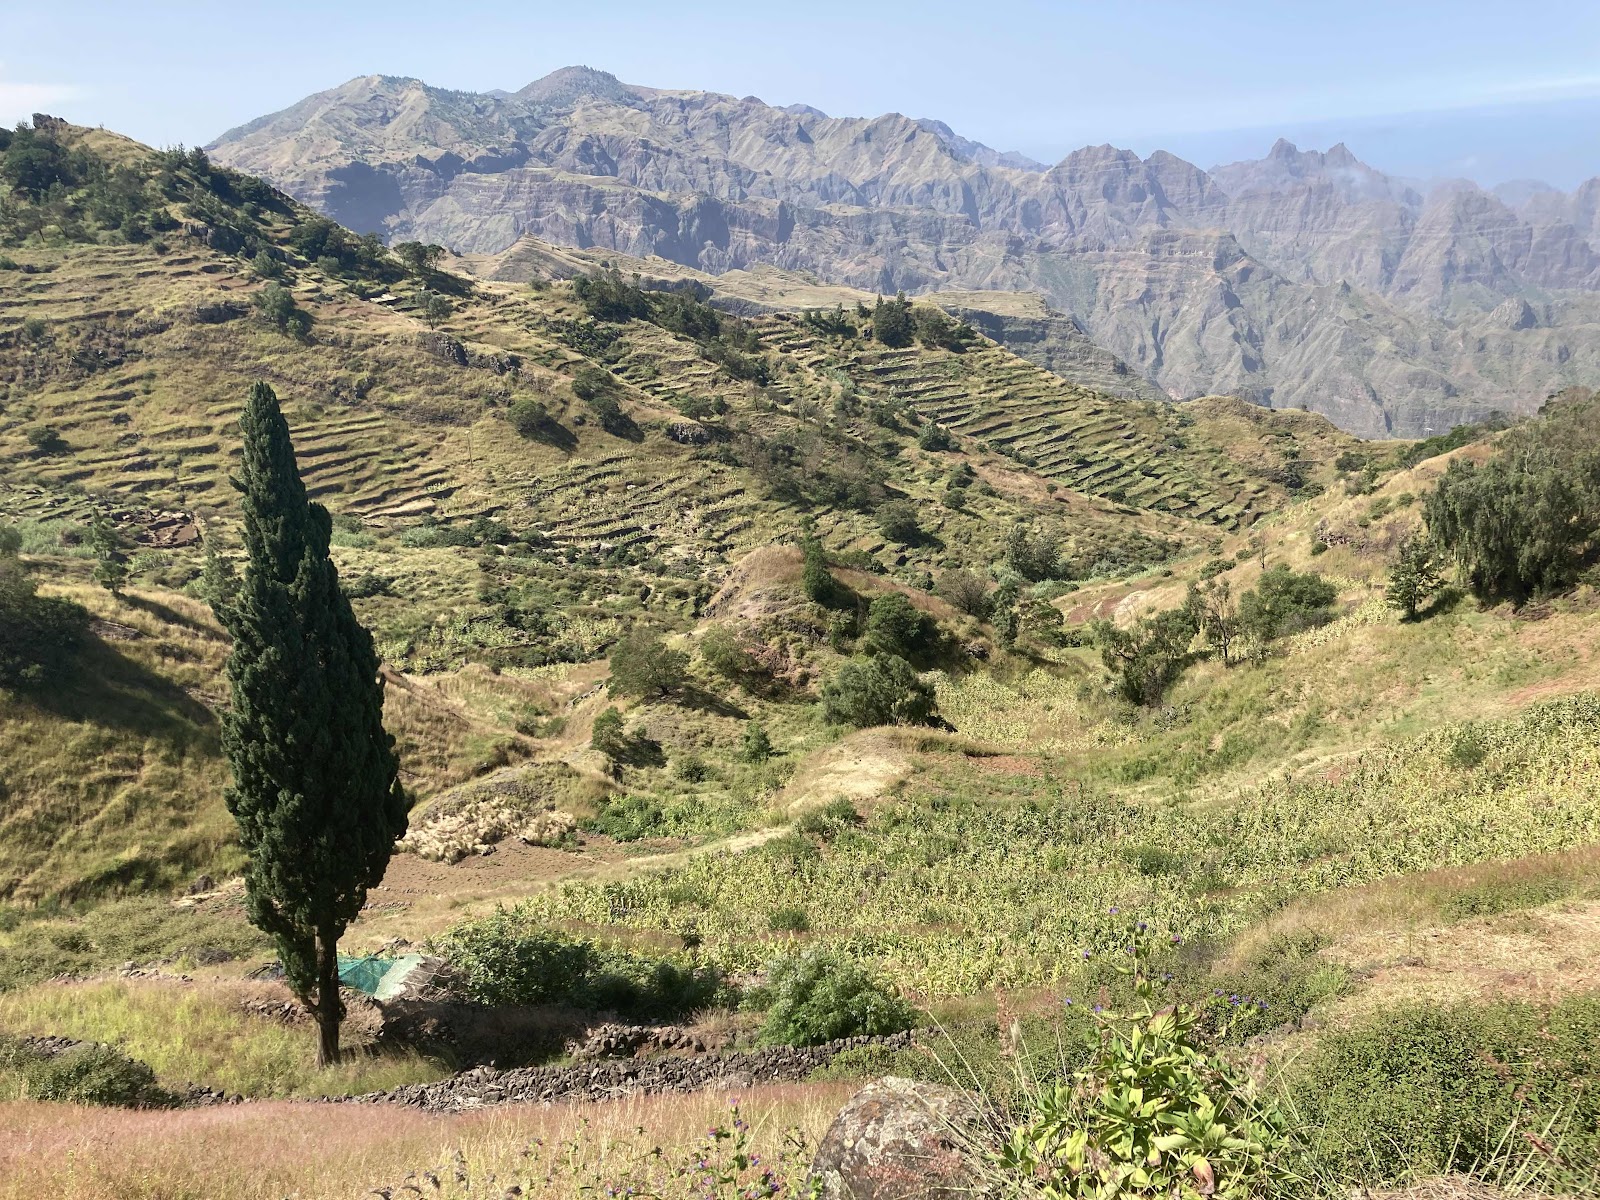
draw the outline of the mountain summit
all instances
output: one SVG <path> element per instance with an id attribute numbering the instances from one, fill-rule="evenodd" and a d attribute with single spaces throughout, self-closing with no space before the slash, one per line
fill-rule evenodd
<path id="1" fill-rule="evenodd" d="M 1462 181 L 1431 187 L 1384 175 L 1341 145 L 1316 152 L 1280 139 L 1263 159 L 1204 169 L 1162 151 L 1146 157 L 1108 145 L 1079 149 L 1051 167 L 971 141 L 940 121 L 891 114 L 856 119 L 704 91 L 639 87 L 587 66 L 558 69 L 516 92 L 474 95 L 387 76 L 362 77 L 223 135 L 209 148 L 219 161 L 260 175 L 346 224 L 396 240 L 419 239 L 466 253 L 497 254 L 526 234 L 559 244 L 660 257 L 713 274 L 767 263 L 869 291 L 1034 290 L 1174 399 L 1227 391 L 1273 407 L 1311 407 L 1362 435 L 1427 434 L 1600 374 L 1600 179 L 1572 194 L 1524 189 L 1501 197 Z M 1534 320 L 1509 322 L 1498 315 L 1507 302 L 1531 308 Z"/>

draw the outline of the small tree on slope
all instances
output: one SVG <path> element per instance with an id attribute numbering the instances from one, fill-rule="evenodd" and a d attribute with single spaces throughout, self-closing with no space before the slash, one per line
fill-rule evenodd
<path id="1" fill-rule="evenodd" d="M 379 882 L 407 819 L 392 740 L 382 725 L 383 691 L 371 636 L 355 619 L 328 554 L 331 520 L 323 507 L 308 501 L 297 469 L 289 432 L 271 387 L 256 383 L 241 419 L 244 463 L 235 484 L 242 494 L 243 535 L 249 561 L 236 592 L 217 612 L 234 639 L 227 665 L 233 701 L 223 725 L 223 742 L 233 777 L 225 797 L 249 861 L 246 877 L 249 918 L 275 939 L 290 988 L 318 1021 L 318 1065 L 338 1061 L 341 1005 L 336 955 L 339 938 L 364 905 L 367 889 Z"/>

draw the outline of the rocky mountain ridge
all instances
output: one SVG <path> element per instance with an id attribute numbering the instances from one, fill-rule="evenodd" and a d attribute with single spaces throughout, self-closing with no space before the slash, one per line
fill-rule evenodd
<path id="1" fill-rule="evenodd" d="M 1145 157 L 1107 145 L 1079 149 L 1051 167 L 971 142 L 939 122 L 905 117 L 835 118 L 802 104 L 778 108 L 751 97 L 633 86 L 592 68 L 565 68 L 514 93 L 466 94 L 386 75 L 362 77 L 223 135 L 210 149 L 220 161 L 260 175 L 351 227 L 492 255 L 527 235 L 564 245 L 662 257 L 713 274 L 769 264 L 870 291 L 1034 290 L 1173 399 L 1226 391 L 1275 407 L 1309 407 L 1364 435 L 1430 433 L 1494 409 L 1529 410 L 1549 392 L 1600 374 L 1600 179 L 1570 195 L 1530 187 L 1498 195 L 1461 181 L 1428 187 L 1383 175 L 1342 147 L 1304 152 L 1281 140 L 1264 159 L 1205 170 L 1163 151 Z"/>

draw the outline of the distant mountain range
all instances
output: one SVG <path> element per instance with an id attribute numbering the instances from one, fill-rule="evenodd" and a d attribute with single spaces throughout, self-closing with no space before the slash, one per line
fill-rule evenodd
<path id="1" fill-rule="evenodd" d="M 714 274 L 767 263 L 869 291 L 1035 291 L 1173 399 L 1228 392 L 1274 407 L 1308 407 L 1365 436 L 1430 434 L 1493 410 L 1530 411 L 1561 386 L 1600 381 L 1600 177 L 1567 194 L 1530 182 L 1486 190 L 1464 180 L 1425 185 L 1391 177 L 1362 163 L 1342 145 L 1317 153 L 1279 141 L 1264 158 L 1205 170 L 1163 151 L 1145 158 L 1107 145 L 1080 149 L 1051 167 L 965 139 L 940 122 L 902 117 L 834 118 L 804 104 L 777 108 L 754 98 L 628 85 L 603 72 L 572 66 L 511 93 L 456 93 L 402 77 L 365 76 L 226 133 L 208 148 L 220 162 L 255 173 L 354 229 L 439 243 L 461 253 L 497 254 L 527 234 L 557 244 L 664 258 Z"/>

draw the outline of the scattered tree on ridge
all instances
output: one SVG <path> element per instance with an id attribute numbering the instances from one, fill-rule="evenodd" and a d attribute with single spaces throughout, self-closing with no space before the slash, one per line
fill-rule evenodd
<path id="1" fill-rule="evenodd" d="M 422 293 L 419 311 L 422 319 L 432 331 L 452 315 L 455 308 L 448 298 L 437 292 L 429 290 Z"/>
<path id="2" fill-rule="evenodd" d="M 1573 388 L 1546 406 L 1542 419 L 1517 426 L 1504 434 L 1497 455 L 1481 465 L 1460 459 L 1452 463 L 1426 504 L 1425 517 L 1431 538 L 1461 567 L 1467 584 L 1480 600 L 1521 602 L 1571 586 L 1600 553 L 1600 395 Z"/>
<path id="3" fill-rule="evenodd" d="M 1404 620 L 1413 621 L 1417 619 L 1421 605 L 1438 590 L 1441 584 L 1437 550 L 1425 534 L 1415 533 L 1401 541 L 1396 562 L 1391 571 L 1386 593 L 1388 604 L 1401 611 Z"/>
<path id="4" fill-rule="evenodd" d="M 96 512 L 89 526 L 89 545 L 95 557 L 93 578 L 115 598 L 120 598 L 128 575 L 127 558 L 121 537 L 110 518 L 101 512 Z"/>
<path id="5" fill-rule="evenodd" d="M 668 647 L 660 636 L 643 630 L 635 630 L 623 638 L 613 650 L 610 661 L 611 671 L 608 690 L 612 696 L 663 697 L 681 688 L 687 680 L 688 659 L 686 655 Z"/>
<path id="6" fill-rule="evenodd" d="M 902 291 L 894 300 L 878 299 L 871 316 L 873 335 L 876 340 L 889 348 L 902 348 L 910 345 L 914 335 L 914 326 L 911 315 L 911 304 Z"/>
<path id="7" fill-rule="evenodd" d="M 341 1004 L 336 945 L 365 902 L 368 888 L 379 882 L 407 822 L 393 741 L 382 725 L 383 692 L 372 638 L 354 617 L 329 555 L 331 521 L 325 508 L 308 500 L 298 471 L 289 432 L 272 388 L 256 383 L 242 416 L 243 460 L 238 477 L 247 565 L 232 602 L 216 609 L 234 642 L 227 664 L 233 702 L 223 721 L 223 745 L 233 775 L 225 800 L 238 825 L 248 864 L 245 876 L 249 919 L 275 939 L 290 988 L 318 1022 L 318 1065 L 338 1061 Z"/>

